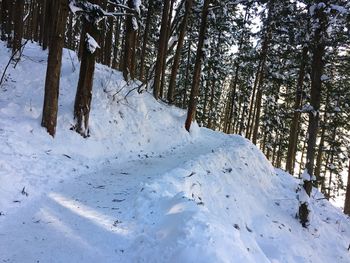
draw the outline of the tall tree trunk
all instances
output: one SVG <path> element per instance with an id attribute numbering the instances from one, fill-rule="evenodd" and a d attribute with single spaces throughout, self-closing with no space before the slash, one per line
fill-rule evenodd
<path id="1" fill-rule="evenodd" d="M 14 53 L 18 51 L 21 47 L 22 40 L 23 36 L 23 28 L 24 28 L 23 24 L 24 2 L 26 1 L 22 0 L 16 0 L 15 3 L 14 7 L 16 11 L 15 13 L 14 11 L 14 37 L 12 49 L 12 53 Z"/>
<path id="2" fill-rule="evenodd" d="M 13 38 L 14 16 L 14 1 L 10 0 L 7 0 L 8 13 L 7 18 L 6 26 L 7 26 L 6 30 L 7 38 L 6 37 L 7 43 L 7 47 L 10 48 L 12 47 L 13 42 Z"/>
<path id="3" fill-rule="evenodd" d="M 164 4 L 162 17 L 160 34 L 158 50 L 156 63 L 155 68 L 154 86 L 153 93 L 155 99 L 158 99 L 159 97 L 161 85 L 161 76 L 162 70 L 165 65 L 163 65 L 164 56 L 166 56 L 165 51 L 167 44 L 167 31 L 169 14 L 170 4 L 170 0 L 164 0 Z"/>
<path id="4" fill-rule="evenodd" d="M 331 197 L 331 191 L 332 187 L 331 189 L 332 184 L 333 168 L 334 154 L 334 150 L 332 146 L 330 156 L 330 164 L 327 164 L 329 167 L 330 165 L 329 169 L 330 171 L 328 181 L 327 193 L 325 195 L 328 201 Z"/>
<path id="5" fill-rule="evenodd" d="M 301 62 L 299 70 L 299 74 L 295 98 L 294 109 L 293 117 L 290 131 L 286 163 L 286 169 L 290 174 L 294 174 L 294 161 L 296 152 L 298 136 L 298 132 L 300 117 L 300 113 L 298 110 L 300 109 L 302 100 L 303 85 L 305 74 L 305 65 L 306 67 L 308 48 L 304 45 L 302 52 Z"/>
<path id="6" fill-rule="evenodd" d="M 208 81 L 207 80 L 204 89 L 204 94 L 203 109 L 202 124 L 206 123 L 206 120 L 210 118 L 209 117 L 208 111 L 209 113 L 208 106 L 209 95 L 210 85 L 210 81 L 209 81 L 212 77 L 212 65 L 208 65 L 207 73 L 207 77 Z"/>
<path id="7" fill-rule="evenodd" d="M 238 77 L 239 67 L 238 63 L 236 63 L 235 68 L 235 76 L 233 80 L 231 80 L 231 83 L 230 87 L 231 91 L 231 95 L 229 107 L 229 113 L 228 122 L 227 124 L 226 133 L 230 133 L 231 131 L 231 126 L 234 126 L 233 122 L 233 118 L 235 109 L 236 91 L 238 81 Z"/>
<path id="8" fill-rule="evenodd" d="M 7 33 L 8 26 L 7 23 L 8 23 L 9 9 L 9 3 L 7 3 L 11 0 L 2 0 L 1 5 L 1 23 L 0 27 L 1 35 L 1 40 L 3 41 L 7 40 L 8 31 Z"/>
<path id="9" fill-rule="evenodd" d="M 261 65 L 259 77 L 258 79 L 257 90 L 256 102 L 253 117 L 252 126 L 251 132 L 252 131 L 253 132 L 252 137 L 252 141 L 255 145 L 257 143 L 258 131 L 259 131 L 260 117 L 262 100 L 263 90 L 263 85 L 265 69 L 265 65 L 266 63 L 269 46 L 272 36 L 272 30 L 271 26 L 272 14 L 274 11 L 274 1 L 270 1 L 269 5 L 268 18 L 267 17 L 266 32 L 264 38 L 263 44 L 262 44 L 260 60 L 261 60 Z"/>
<path id="10" fill-rule="evenodd" d="M 52 44 L 49 50 L 45 86 L 45 93 L 44 100 L 43 113 L 41 125 L 46 128 L 48 133 L 52 136 L 55 136 L 56 126 L 57 121 L 58 103 L 59 87 L 61 67 L 62 55 L 62 51 L 64 44 L 64 35 L 66 19 L 68 14 L 68 0 L 59 0 L 56 4 L 55 9 L 56 13 L 55 17 L 55 21 L 53 21 L 53 27 L 51 39 L 52 40 Z"/>
<path id="11" fill-rule="evenodd" d="M 245 133 L 245 137 L 250 140 L 252 127 L 251 122 L 251 121 L 254 117 L 253 111 L 254 107 L 255 98 L 256 90 L 258 84 L 260 72 L 261 68 L 262 60 L 259 60 L 259 63 L 257 68 L 257 72 L 256 74 L 251 97 L 250 102 L 248 117 L 246 129 Z"/>
<path id="12" fill-rule="evenodd" d="M 121 19 L 122 18 L 118 17 L 116 23 L 114 38 L 115 39 L 114 43 L 113 54 L 112 68 L 117 69 L 118 67 L 118 57 L 120 60 L 120 56 L 118 56 L 119 45 L 120 39 L 121 23 Z"/>
<path id="13" fill-rule="evenodd" d="M 190 76 L 190 72 L 191 54 L 191 48 L 192 42 L 190 38 L 188 45 L 186 54 L 187 56 L 187 60 L 185 74 L 185 80 L 183 92 L 182 104 L 182 108 L 186 108 L 187 102 L 187 90 L 189 83 Z"/>
<path id="14" fill-rule="evenodd" d="M 124 79 L 128 81 L 128 80 L 136 78 L 135 77 L 135 65 L 134 61 L 136 49 L 136 34 L 138 29 L 137 25 L 136 18 L 130 15 L 126 17 L 125 27 L 126 25 L 125 41 L 124 46 L 123 69 L 123 73 Z M 133 10 L 135 9 L 134 1 L 132 0 L 128 0 L 127 3 L 128 7 Z M 129 13 L 130 14 L 131 14 L 130 10 Z"/>
<path id="15" fill-rule="evenodd" d="M 112 65 L 111 64 L 112 54 L 113 52 L 112 47 L 113 33 L 113 29 L 114 21 L 112 17 L 111 17 L 107 19 L 107 30 L 105 42 L 103 55 L 104 55 L 103 59 L 103 63 L 108 66 Z M 113 12 L 114 10 L 114 9 L 113 5 L 109 4 L 108 7 L 108 12 Z"/>
<path id="16" fill-rule="evenodd" d="M 39 2 L 40 8 L 38 9 L 39 13 L 38 14 L 39 20 L 39 24 L 38 37 L 40 45 L 43 45 L 43 39 L 45 23 L 45 19 L 46 5 L 46 0 L 39 0 Z"/>
<path id="17" fill-rule="evenodd" d="M 215 75 L 216 77 L 215 69 L 213 74 L 214 76 L 212 79 L 210 87 L 210 97 L 209 106 L 208 119 L 207 126 L 209 129 L 213 129 L 214 127 L 212 122 L 213 120 L 212 116 L 212 112 L 215 110 L 214 107 L 215 89 L 216 83 L 215 85 Z"/>
<path id="18" fill-rule="evenodd" d="M 350 158 L 349 158 L 348 175 L 347 183 L 346 194 L 344 206 L 344 212 L 345 214 L 350 215 Z"/>
<path id="19" fill-rule="evenodd" d="M 52 22 L 54 13 L 53 2 L 52 0 L 44 0 L 45 2 L 45 19 L 43 33 L 43 37 L 42 46 L 43 50 L 46 50 L 48 46 L 49 48 L 50 42 L 50 33 L 52 29 Z"/>
<path id="20" fill-rule="evenodd" d="M 191 91 L 190 98 L 185 126 L 186 129 L 189 133 L 191 124 L 195 115 L 197 103 L 197 99 L 199 91 L 200 77 L 202 60 L 204 56 L 203 46 L 204 44 L 205 36 L 207 25 L 207 19 L 209 11 L 209 6 L 212 0 L 205 0 L 202 11 L 201 22 L 200 30 L 195 63 Z"/>
<path id="21" fill-rule="evenodd" d="M 38 37 L 39 25 L 39 20 L 40 20 L 38 15 L 40 14 L 40 2 L 36 0 L 37 1 L 33 1 L 33 7 L 31 16 L 32 16 L 31 23 L 31 27 L 32 27 L 31 31 L 32 37 L 31 35 L 31 40 L 38 42 L 39 41 Z"/>
<path id="22" fill-rule="evenodd" d="M 161 73 L 161 81 L 159 93 L 159 95 L 162 99 L 164 97 L 165 77 L 165 73 L 167 64 L 166 61 L 168 50 L 168 45 L 171 34 L 171 28 L 172 12 L 174 4 L 174 0 L 171 0 L 170 8 L 168 14 L 169 12 L 169 16 L 167 20 L 168 25 L 167 28 L 166 39 L 166 43 L 164 47 L 163 55 L 163 59 Z"/>
<path id="23" fill-rule="evenodd" d="M 315 184 L 317 187 L 323 184 L 324 184 L 324 177 L 321 177 L 321 169 L 323 158 L 324 146 L 326 127 L 327 120 L 326 118 L 329 106 L 328 107 L 330 96 L 329 92 L 327 92 L 326 103 L 325 109 L 325 113 L 323 119 L 323 123 L 321 131 L 320 140 L 318 148 L 316 161 L 315 170 L 315 175 L 316 179 Z"/>
<path id="24" fill-rule="evenodd" d="M 78 85 L 75 99 L 74 110 L 74 117 L 76 121 L 75 130 L 84 137 L 89 136 L 89 130 L 88 126 L 92 95 L 93 79 L 95 67 L 95 62 L 96 52 L 89 45 L 89 41 L 91 41 L 91 37 L 96 40 L 98 36 L 97 30 L 93 22 L 87 20 L 83 17 L 83 32 L 87 32 L 84 39 L 84 47 L 82 50 L 82 55 L 81 62 Z"/>
<path id="25" fill-rule="evenodd" d="M 176 84 L 176 80 L 177 72 L 179 67 L 181 54 L 182 49 L 186 32 L 187 29 L 188 19 L 190 15 L 193 2 L 193 0 L 186 0 L 185 7 L 185 13 L 182 21 L 180 27 L 179 40 L 178 38 L 176 52 L 174 56 L 174 59 L 172 67 L 171 74 L 167 96 L 168 101 L 171 105 L 173 103 Z"/>
<path id="26" fill-rule="evenodd" d="M 154 11 L 153 0 L 150 0 L 148 4 L 148 8 L 146 21 L 145 28 L 143 36 L 143 40 L 141 53 L 140 72 L 140 80 L 143 82 L 145 82 L 144 76 L 145 74 L 145 66 L 146 52 L 148 41 L 149 34 L 151 22 L 151 19 Z"/>
<path id="27" fill-rule="evenodd" d="M 231 83 L 230 87 L 231 93 L 231 98 L 229 108 L 230 111 L 228 121 L 226 125 L 225 132 L 227 133 L 231 133 L 231 126 L 233 126 L 233 131 L 235 126 L 233 118 L 235 109 L 236 91 L 237 86 L 239 77 L 239 67 L 240 69 L 238 58 L 236 62 L 235 60 L 235 67 L 234 65 L 235 70 L 235 74 L 234 79 Z M 245 35 L 245 26 L 247 22 L 247 20 L 249 16 L 249 4 L 246 8 L 243 22 L 242 27 L 242 31 L 239 42 L 238 51 L 239 52 L 240 52 L 242 48 Z"/>
<path id="28" fill-rule="evenodd" d="M 303 145 L 301 151 L 301 155 L 299 165 L 299 169 L 298 178 L 301 178 L 302 171 L 304 167 L 304 159 L 306 148 L 306 140 L 304 140 Z"/>
<path id="29" fill-rule="evenodd" d="M 310 104 L 312 108 L 311 112 L 309 113 L 308 134 L 307 154 L 306 159 L 307 159 L 303 179 L 303 188 L 308 196 L 311 195 L 314 170 L 314 163 L 316 139 L 317 135 L 319 120 L 319 113 L 321 98 L 321 93 L 322 83 L 321 78 L 324 66 L 323 58 L 325 51 L 325 37 L 327 26 L 327 17 L 323 6 L 319 5 L 314 12 L 315 12 L 314 18 L 319 21 L 318 26 L 315 30 L 313 42 L 313 53 L 311 77 L 311 93 Z M 308 202 L 301 199 L 299 209 L 299 217 L 301 224 L 305 227 L 307 227 L 309 222 L 309 213 Z"/>

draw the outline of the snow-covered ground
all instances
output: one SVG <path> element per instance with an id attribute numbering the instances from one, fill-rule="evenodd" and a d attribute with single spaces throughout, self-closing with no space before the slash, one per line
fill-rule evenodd
<path id="1" fill-rule="evenodd" d="M 97 64 L 90 122 L 91 136 L 85 139 L 69 129 L 74 123 L 72 116 L 79 64 L 73 52 L 64 50 L 57 135 L 53 140 L 40 125 L 47 54 L 34 44 L 27 44 L 21 62 L 14 68 L 10 67 L 7 73 L 7 81 L 0 90 L 0 262 L 220 262 L 326 262 L 350 262 L 350 219 L 315 192 L 313 202 L 312 224 L 308 229 L 302 228 L 295 216 L 298 204 L 295 191 L 298 183 L 294 178 L 280 170 L 275 170 L 258 149 L 247 140 L 239 136 L 227 135 L 193 125 L 190 135 L 183 128 L 185 111 L 155 101 L 149 93 L 138 94 L 135 90 L 126 95 L 132 88 L 125 85 L 120 73 Z M 1 45 L 0 50 L 0 71 L 4 69 L 11 52 Z"/>

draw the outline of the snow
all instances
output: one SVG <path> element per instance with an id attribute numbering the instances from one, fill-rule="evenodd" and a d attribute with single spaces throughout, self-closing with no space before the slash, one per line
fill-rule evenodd
<path id="1" fill-rule="evenodd" d="M 333 4 L 329 5 L 331 6 L 331 9 L 335 10 L 341 14 L 347 14 L 349 13 L 349 9 L 348 11 L 345 7 Z"/>
<path id="2" fill-rule="evenodd" d="M 83 10 L 83 9 L 77 6 L 76 7 L 76 2 L 74 1 L 70 1 L 69 5 L 70 11 L 74 14 L 79 13 L 77 12 L 82 12 Z"/>
<path id="3" fill-rule="evenodd" d="M 139 27 L 138 24 L 137 19 L 134 17 L 132 17 L 132 26 L 134 31 L 137 31 Z"/>
<path id="4" fill-rule="evenodd" d="M 69 57 L 68 51 L 64 50 L 60 95 L 57 133 L 54 139 L 40 126 L 47 53 L 42 51 L 36 44 L 28 43 L 24 50 L 24 56 L 15 69 L 9 68 L 6 82 L 0 89 L 0 225 L 0 262 L 226 262 L 349 262 L 350 223 L 348 218 L 314 190 L 308 202 L 313 212 L 309 228 L 303 228 L 295 217 L 299 203 L 296 191 L 299 181 L 283 171 L 274 169 L 261 152 L 249 141 L 239 136 L 223 134 L 193 125 L 189 134 L 183 127 L 186 111 L 158 102 L 147 92 L 138 95 L 136 88 L 125 98 L 126 94 L 139 83 L 128 86 L 122 79 L 121 73 L 100 65 L 96 65 L 90 123 L 90 137 L 85 139 L 70 129 L 74 122 L 72 114 L 79 69 L 73 72 L 72 62 L 77 69 L 80 65 L 76 56 Z M 0 72 L 12 53 L 1 43 L 0 54 Z"/>
<path id="5" fill-rule="evenodd" d="M 93 54 L 95 52 L 97 48 L 101 48 L 100 47 L 97 42 L 90 34 L 86 33 L 86 40 L 88 45 L 88 49 L 91 54 Z"/>
<path id="6" fill-rule="evenodd" d="M 142 3 L 141 5 L 141 0 L 134 0 L 133 2 L 134 8 L 138 15 L 139 14 L 140 16 L 141 11 L 141 7 Z"/>
<path id="7" fill-rule="evenodd" d="M 321 77 L 321 81 L 326 81 L 332 79 L 328 76 L 323 74 Z"/>

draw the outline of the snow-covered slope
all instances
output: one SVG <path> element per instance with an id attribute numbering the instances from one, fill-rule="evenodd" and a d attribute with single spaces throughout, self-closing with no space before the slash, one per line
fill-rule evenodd
<path id="1" fill-rule="evenodd" d="M 46 55 L 36 44 L 27 44 L 23 58 L 16 68 L 9 68 L 7 82 L 0 89 L 0 262 L 242 262 L 349 262 L 350 220 L 316 193 L 313 202 L 312 224 L 308 229 L 302 228 L 295 217 L 298 204 L 295 191 L 298 182 L 289 175 L 273 168 L 260 151 L 248 141 L 239 136 L 227 135 L 194 126 L 189 135 L 183 127 L 185 111 L 155 101 L 148 92 L 138 93 L 123 83 L 120 73 L 100 65 L 96 68 L 91 117 L 91 137 L 84 139 L 69 129 L 73 125 L 72 112 L 79 64 L 73 52 L 64 51 L 57 136 L 53 140 L 40 126 Z M 0 67 L 2 71 L 10 55 L 8 50 L 1 45 L 0 52 Z"/>

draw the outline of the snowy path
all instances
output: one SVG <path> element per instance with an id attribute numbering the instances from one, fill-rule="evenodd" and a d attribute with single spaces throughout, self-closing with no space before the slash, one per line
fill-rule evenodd
<path id="1" fill-rule="evenodd" d="M 156 153 L 152 156 L 141 156 L 139 160 L 134 160 L 123 163 L 111 163 L 103 167 L 90 167 L 91 173 L 78 175 L 70 180 L 61 181 L 58 185 L 54 186 L 52 190 L 26 205 L 20 205 L 16 213 L 1 218 L 0 235 L 0 262 L 129 262 L 130 256 L 135 251 L 129 251 L 138 247 L 135 238 L 141 236 L 148 217 L 139 213 L 140 209 L 136 209 L 138 196 L 143 190 L 142 185 L 149 183 L 158 177 L 175 168 L 180 167 L 193 158 L 210 153 L 214 149 L 225 145 L 225 141 L 219 136 L 217 140 L 212 137 L 202 136 L 200 141 L 160 154 Z"/>

